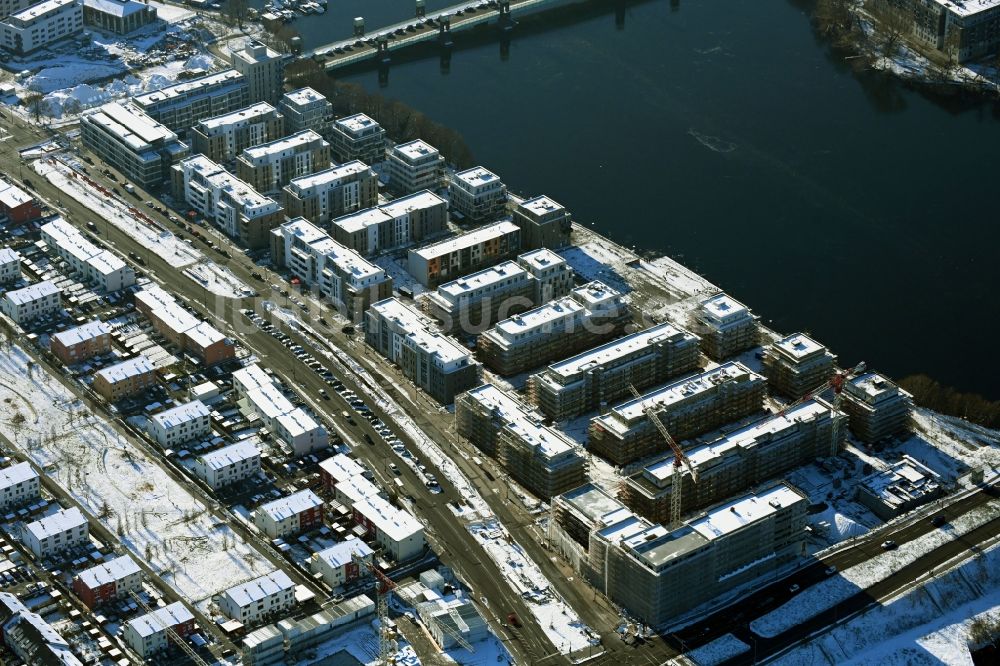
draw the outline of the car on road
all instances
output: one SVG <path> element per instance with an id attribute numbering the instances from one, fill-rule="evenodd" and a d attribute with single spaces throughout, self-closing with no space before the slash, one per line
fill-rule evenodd
<path id="1" fill-rule="evenodd" d="M 837 571 L 837 567 L 833 565 L 829 566 L 825 570 L 826 575 L 829 576 L 834 575 Z"/>
<path id="2" fill-rule="evenodd" d="M 935 527 L 939 527 L 943 526 L 946 522 L 946 518 L 942 515 L 937 515 L 932 518 L 932 523 Z"/>
<path id="3" fill-rule="evenodd" d="M 790 586 L 789 591 L 791 593 L 796 593 L 801 589 L 799 584 L 795 583 Z"/>
<path id="4" fill-rule="evenodd" d="M 320 390 L 319 388 L 318 394 L 325 400 L 330 400 L 330 396 L 326 390 L 321 388 Z"/>
<path id="5" fill-rule="evenodd" d="M 511 612 L 507 616 L 507 623 L 511 626 L 515 628 L 520 628 L 522 625 L 516 613 Z"/>
<path id="6" fill-rule="evenodd" d="M 398 466 L 394 463 L 390 463 L 389 465 L 389 469 L 391 470 L 393 474 L 395 474 L 399 475 L 401 472 Z"/>
<path id="7" fill-rule="evenodd" d="M 894 540 L 886 540 L 881 543 L 881 548 L 884 550 L 895 550 L 898 546 Z"/>

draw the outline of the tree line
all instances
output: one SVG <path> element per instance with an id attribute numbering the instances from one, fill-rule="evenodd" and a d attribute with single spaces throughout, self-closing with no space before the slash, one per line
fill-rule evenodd
<path id="1" fill-rule="evenodd" d="M 945 386 L 924 374 L 920 374 L 907 377 L 900 381 L 900 386 L 913 395 L 915 403 L 921 406 L 947 415 L 964 418 L 973 423 L 990 428 L 1000 428 L 1000 401 L 991 401 L 978 394 L 961 392 L 951 387 Z"/>

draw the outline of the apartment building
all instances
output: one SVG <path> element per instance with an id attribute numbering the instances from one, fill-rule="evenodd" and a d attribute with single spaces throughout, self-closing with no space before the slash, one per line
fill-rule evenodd
<path id="1" fill-rule="evenodd" d="M 406 246 L 447 230 L 448 217 L 446 201 L 432 192 L 425 191 L 394 200 L 388 203 L 334 219 L 332 225 L 334 240 L 367 256 Z"/>
<path id="2" fill-rule="evenodd" d="M 89 542 L 89 523 L 77 507 L 61 509 L 38 520 L 23 525 L 21 531 L 21 542 L 39 559 L 48 558 L 69 549 L 81 546 Z"/>
<path id="3" fill-rule="evenodd" d="M 941 0 L 885 0 L 875 5 L 890 8 L 896 17 L 906 28 L 903 32 L 903 37 L 912 40 L 921 46 L 938 51 L 940 55 L 962 63 L 995 54 L 1000 44 L 1000 4 L 994 0 L 959 1 Z"/>
<path id="4" fill-rule="evenodd" d="M 214 490 L 245 480 L 257 474 L 261 468 L 261 453 L 253 442 L 242 441 L 202 455 L 196 458 L 194 464 L 194 471 L 196 475 Z"/>
<path id="5" fill-rule="evenodd" d="M 475 223 L 490 222 L 504 215 L 507 211 L 508 194 L 507 188 L 497 175 L 481 166 L 454 173 L 448 184 L 449 199 L 453 210 L 461 217 Z"/>
<path id="6" fill-rule="evenodd" d="M 80 126 L 83 145 L 107 163 L 113 166 L 131 182 L 147 191 L 156 189 L 169 179 L 170 168 L 189 154 L 188 146 L 181 142 L 175 132 L 152 118 L 136 105 L 129 102 L 110 102 L 80 116 Z"/>
<path id="7" fill-rule="evenodd" d="M 141 394 L 156 384 L 157 380 L 155 367 L 149 359 L 141 355 L 101 369 L 94 374 L 92 389 L 108 401 L 112 403 Z"/>
<path id="8" fill-rule="evenodd" d="M 334 159 L 341 163 L 357 160 L 370 165 L 375 165 L 384 161 L 386 140 L 385 131 L 377 122 L 363 113 L 359 113 L 339 119 L 333 122 L 330 134 L 330 140 Z"/>
<path id="9" fill-rule="evenodd" d="M 184 201 L 193 209 L 220 227 L 227 235 L 250 248 L 256 249 L 267 247 L 270 230 L 283 221 L 281 205 L 269 197 L 263 195 L 203 155 L 197 155 L 181 161 L 172 168 L 172 180 L 174 197 Z"/>
<path id="10" fill-rule="evenodd" d="M 250 103 L 248 80 L 233 68 L 175 84 L 133 97 L 132 101 L 149 116 L 170 129 L 183 135 L 200 121 L 235 111 L 247 107 Z"/>
<path id="11" fill-rule="evenodd" d="M 14 594 L 0 591 L 0 637 L 4 646 L 22 663 L 33 666 L 37 664 L 52 664 L 58 666 L 84 666 L 82 662 L 74 655 L 68 642 L 38 614 L 30 611 Z"/>
<path id="12" fill-rule="evenodd" d="M 271 539 L 300 534 L 323 524 L 323 501 L 310 490 L 306 489 L 258 506 L 254 512 L 254 525 Z"/>
<path id="13" fill-rule="evenodd" d="M 7 247 L 2 247 L 0 250 L 0 285 L 8 285 L 17 281 L 22 277 L 20 266 L 21 257 L 17 251 Z"/>
<path id="14" fill-rule="evenodd" d="M 333 496 L 336 502 L 346 507 L 351 508 L 357 503 L 371 497 L 381 496 L 381 490 L 370 481 L 362 475 L 358 475 L 347 480 L 337 483 L 334 488 Z"/>
<path id="15" fill-rule="evenodd" d="M 332 492 L 338 483 L 346 482 L 353 478 L 362 476 L 364 469 L 353 459 L 343 454 L 337 454 L 323 460 L 319 463 L 321 481 L 325 491 Z"/>
<path id="16" fill-rule="evenodd" d="M 389 177 L 389 188 L 399 194 L 411 194 L 424 190 L 436 191 L 444 187 L 444 175 L 445 159 L 436 148 L 421 140 L 417 139 L 409 142 L 394 145 L 387 153 L 385 164 L 385 170 Z"/>
<path id="17" fill-rule="evenodd" d="M 184 639 L 196 630 L 195 616 L 180 602 L 175 602 L 159 608 L 126 622 L 121 635 L 127 645 L 144 659 L 165 650 L 172 644 L 167 633 L 167 629 Z"/>
<path id="18" fill-rule="evenodd" d="M 0 302 L 0 310 L 18 324 L 23 326 L 32 322 L 40 317 L 52 315 L 59 311 L 61 304 L 61 292 L 52 281 L 46 280 L 19 289 L 7 291 Z"/>
<path id="19" fill-rule="evenodd" d="M 901 459 L 883 470 L 878 470 L 862 479 L 856 488 L 855 499 L 884 521 L 888 521 L 930 501 L 944 494 L 944 488 L 940 475 L 910 456 L 904 455 Z"/>
<path id="20" fill-rule="evenodd" d="M 423 525 L 405 510 L 396 507 L 380 497 L 374 496 L 353 504 L 354 522 L 364 527 L 369 538 L 373 538 L 382 549 L 382 555 L 395 562 L 400 563 L 414 559 L 423 554 L 426 544 Z"/>
<path id="21" fill-rule="evenodd" d="M 480 360 L 493 371 L 504 376 L 515 375 L 533 368 L 568 357 L 620 335 L 632 320 L 626 298 L 597 280 L 570 291 L 569 295 L 552 301 L 522 314 L 517 314 L 500 322 L 479 336 L 476 347 Z"/>
<path id="22" fill-rule="evenodd" d="M 193 153 L 204 155 L 213 161 L 226 163 L 235 160 L 245 149 L 277 140 L 285 135 L 284 127 L 285 119 L 273 106 L 265 102 L 258 102 L 247 107 L 225 114 L 202 120 L 191 129 L 190 136 Z"/>
<path id="23" fill-rule="evenodd" d="M 231 66 L 245 77 L 247 84 L 250 103 L 265 102 L 273 105 L 278 103 L 283 93 L 285 56 L 256 41 L 249 41 L 242 49 L 231 51 L 230 56 Z"/>
<path id="24" fill-rule="evenodd" d="M 467 598 L 460 598 L 447 601 L 439 597 L 432 600 L 419 603 L 416 608 L 418 616 L 436 644 L 443 650 L 453 650 L 465 644 L 474 644 L 489 638 L 490 630 L 472 601 Z"/>
<path id="25" fill-rule="evenodd" d="M 121 35 L 126 35 L 157 21 L 157 7 L 133 0 L 83 0 L 83 20 L 85 25 L 96 27 L 101 30 Z"/>
<path id="26" fill-rule="evenodd" d="M 70 269 L 84 280 L 107 292 L 115 292 L 135 284 L 135 271 L 114 253 L 100 248 L 92 243 L 74 226 L 62 218 L 58 217 L 40 228 L 41 237 L 52 251 L 67 262 Z"/>
<path id="27" fill-rule="evenodd" d="M 683 496 L 682 511 L 686 513 L 708 506 L 763 482 L 777 477 L 794 468 L 838 453 L 846 437 L 846 416 L 820 399 L 812 399 L 790 410 L 783 415 L 771 417 L 735 431 L 710 443 L 689 450 L 685 453 L 698 473 L 698 482 L 694 483 L 686 468 L 681 477 Z M 670 453 L 627 478 L 621 497 L 631 509 L 653 521 L 664 522 L 669 520 L 673 465 L 673 457 Z"/>
<path id="28" fill-rule="evenodd" d="M 338 543 L 333 546 L 313 554 L 310 560 L 310 569 L 313 574 L 319 574 L 324 582 L 333 589 L 354 581 L 368 573 L 363 565 L 373 563 L 374 552 L 363 540 L 352 538 Z M 359 559 L 364 564 L 359 564 Z"/>
<path id="29" fill-rule="evenodd" d="M 5 511 L 18 508 L 35 500 L 40 496 L 40 481 L 39 476 L 28 462 L 22 462 L 0 469 L 0 510 Z"/>
<path id="30" fill-rule="evenodd" d="M 407 261 L 409 274 L 426 288 L 435 288 L 440 284 L 515 258 L 522 250 L 520 229 L 511 222 L 500 222 L 452 238 L 409 251 Z"/>
<path id="31" fill-rule="evenodd" d="M 141 569 L 129 555 L 123 555 L 85 570 L 78 574 L 72 581 L 72 589 L 77 596 L 88 608 L 93 609 L 107 602 L 127 598 L 130 592 L 137 592 L 141 589 L 142 579 Z"/>
<path id="32" fill-rule="evenodd" d="M 0 0 L 0 18 L 5 18 L 10 15 L 28 7 L 32 4 L 29 0 Z"/>
<path id="33" fill-rule="evenodd" d="M 96 320 L 52 335 L 50 339 L 50 350 L 63 364 L 68 366 L 84 362 L 95 356 L 111 352 L 111 327 L 103 322 Z"/>
<path id="34" fill-rule="evenodd" d="M 42 214 L 42 208 L 38 200 L 13 183 L 0 178 L 0 214 L 6 216 L 11 224 L 19 224 L 40 218 Z"/>
<path id="35" fill-rule="evenodd" d="M 850 430 L 862 441 L 871 444 L 886 438 L 902 435 L 909 430 L 913 404 L 912 395 L 882 375 L 873 372 L 860 375 L 847 381 L 843 387 L 841 408 L 848 414 Z"/>
<path id="36" fill-rule="evenodd" d="M 284 571 L 277 570 L 271 573 L 228 589 L 219 596 L 218 605 L 221 612 L 228 617 L 245 625 L 257 624 L 262 620 L 292 608 L 295 603 L 295 585 Z"/>
<path id="37" fill-rule="evenodd" d="M 424 310 L 440 322 L 442 330 L 459 335 L 477 334 L 489 328 L 499 319 L 524 311 L 535 305 L 533 298 L 534 284 L 528 272 L 515 261 L 507 261 L 441 285 L 423 301 Z"/>
<path id="38" fill-rule="evenodd" d="M 767 378 L 773 391 L 794 399 L 803 397 L 810 391 L 827 382 L 834 373 L 837 357 L 829 352 L 827 348 L 802 333 L 795 333 L 765 347 L 763 351 L 763 373 Z"/>
<path id="39" fill-rule="evenodd" d="M 517 259 L 518 263 L 531 275 L 535 289 L 533 300 L 539 304 L 568 295 L 573 288 L 575 275 L 573 269 L 563 257 L 546 248 L 541 248 L 521 254 Z"/>
<path id="40" fill-rule="evenodd" d="M 317 133 L 311 130 L 305 130 L 296 134 L 245 149 L 236 161 L 237 177 L 251 185 L 257 191 L 269 194 L 276 194 L 294 178 L 304 176 L 327 169 L 331 166 L 329 144 Z"/>
<path id="41" fill-rule="evenodd" d="M 513 222 L 521 229 L 523 246 L 527 249 L 546 248 L 560 248 L 568 245 L 572 226 L 572 217 L 568 210 L 547 196 L 542 195 L 534 198 L 518 201 L 513 208 Z"/>
<path id="42" fill-rule="evenodd" d="M 81 0 L 46 0 L 12 13 L 0 22 L 0 46 L 21 56 L 65 38 L 79 34 L 83 29 L 83 8 Z"/>
<path id="43" fill-rule="evenodd" d="M 233 372 L 233 385 L 244 408 L 256 412 L 265 426 L 269 429 L 274 436 L 287 443 L 295 456 L 301 456 L 326 447 L 330 441 L 326 428 L 320 424 L 301 407 L 297 407 L 285 396 L 282 386 L 265 373 L 256 364 Z"/>
<path id="44" fill-rule="evenodd" d="M 283 201 L 287 218 L 303 217 L 314 224 L 327 227 L 333 219 L 376 206 L 378 202 L 378 177 L 370 167 L 360 161 L 354 161 L 293 179 L 283 188 Z"/>
<path id="45" fill-rule="evenodd" d="M 463 393 L 456 401 L 456 420 L 458 433 L 488 454 L 496 457 L 507 473 L 530 492 L 544 500 L 584 483 L 586 476 L 586 460 L 572 441 L 554 429 L 543 425 L 537 413 L 490 384 Z"/>
<path id="46" fill-rule="evenodd" d="M 200 320 L 186 309 L 170 294 L 157 285 L 147 285 L 140 291 L 134 293 L 134 303 L 137 310 L 151 322 L 155 330 L 173 344 L 196 356 L 207 366 L 212 366 L 235 358 L 236 348 L 234 341 L 207 322 Z"/>
<path id="47" fill-rule="evenodd" d="M 448 404 L 454 401 L 456 395 L 476 385 L 479 380 L 479 366 L 470 351 L 436 330 L 434 323 L 427 317 L 393 297 L 373 304 L 366 314 L 365 341 L 372 347 L 399 367 L 407 377 L 434 399 L 443 404 Z"/>
<path id="48" fill-rule="evenodd" d="M 759 317 L 753 315 L 746 305 L 721 292 L 699 301 L 699 305 L 693 314 L 694 330 L 701 338 L 702 351 L 713 360 L 720 362 L 738 353 L 757 346 L 759 342 Z"/>
<path id="49" fill-rule="evenodd" d="M 347 248 L 333 240 L 328 233 L 303 218 L 298 218 L 272 230 L 271 253 L 272 262 L 279 267 L 286 267 L 307 286 L 316 287 L 320 295 L 333 303 L 338 311 L 353 321 L 359 321 L 371 304 L 392 296 L 392 278 L 380 267 L 368 261 L 355 251 Z"/>
<path id="50" fill-rule="evenodd" d="M 589 423 L 587 449 L 619 466 L 668 450 L 668 445 L 646 414 L 646 409 L 652 409 L 674 439 L 678 442 L 711 431 L 762 410 L 766 389 L 766 379 L 737 362 L 730 362 L 711 370 L 666 385 L 615 407 L 606 413 L 595 417 Z"/>
<path id="51" fill-rule="evenodd" d="M 177 406 L 155 415 L 148 420 L 146 430 L 150 437 L 163 449 L 174 448 L 189 442 L 194 439 L 204 437 L 211 432 L 210 410 L 201 401 L 195 400 Z"/>
<path id="52" fill-rule="evenodd" d="M 309 87 L 305 87 L 285 93 L 278 102 L 278 107 L 285 119 L 285 134 L 291 134 L 307 130 L 311 130 L 325 137 L 329 135 L 333 116 L 332 105 L 326 97 Z"/>
<path id="53" fill-rule="evenodd" d="M 557 420 L 568 418 L 604 406 L 631 394 L 630 385 L 639 390 L 696 369 L 699 361 L 699 342 L 697 336 L 666 322 L 616 340 L 552 365 L 530 377 L 528 381 L 528 393 L 531 401 L 550 417 Z"/>
<path id="54" fill-rule="evenodd" d="M 572 556 L 578 569 L 594 586 L 635 619 L 653 627 L 660 626 L 729 591 L 758 581 L 805 555 L 808 497 L 789 484 L 777 483 L 719 504 L 673 529 L 651 523 L 632 514 L 607 494 L 589 483 L 554 500 L 549 539 Z"/>

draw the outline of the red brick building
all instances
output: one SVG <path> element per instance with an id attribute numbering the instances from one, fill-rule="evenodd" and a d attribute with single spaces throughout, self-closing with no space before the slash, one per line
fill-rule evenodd
<path id="1" fill-rule="evenodd" d="M 40 218 L 42 214 L 41 206 L 32 196 L 19 187 L 0 178 L 0 214 L 8 216 L 13 224 L 18 224 Z"/>
<path id="2" fill-rule="evenodd" d="M 50 350 L 64 365 L 73 365 L 87 360 L 97 355 L 109 352 L 111 348 L 111 327 L 100 321 L 93 321 L 56 334 L 51 337 Z"/>
<path id="3" fill-rule="evenodd" d="M 85 570 L 73 579 L 72 586 L 73 591 L 87 607 L 93 609 L 109 601 L 126 597 L 130 591 L 138 591 L 141 586 L 142 576 L 140 568 L 130 557 L 126 555 Z"/>

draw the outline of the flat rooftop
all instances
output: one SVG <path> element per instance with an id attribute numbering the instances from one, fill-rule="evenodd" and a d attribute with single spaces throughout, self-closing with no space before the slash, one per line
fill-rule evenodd
<path id="1" fill-rule="evenodd" d="M 707 314 L 716 319 L 741 318 L 750 314 L 748 307 L 725 293 L 721 292 L 700 301 L 700 306 Z"/>
<path id="2" fill-rule="evenodd" d="M 1000 0 L 933 0 L 939 5 L 958 16 L 963 17 L 973 16 L 979 13 L 991 10 L 1000 5 Z"/>
<path id="3" fill-rule="evenodd" d="M 430 355 L 436 356 L 446 366 L 465 360 L 471 362 L 472 353 L 455 341 L 437 331 L 433 321 L 407 306 L 394 297 L 372 304 L 371 308 L 384 319 L 395 323 L 414 344 Z"/>
<path id="4" fill-rule="evenodd" d="M 416 139 L 411 141 L 394 146 L 393 151 L 399 154 L 409 160 L 415 160 L 432 155 L 439 156 L 439 151 L 429 144 L 420 139 Z"/>
<path id="5" fill-rule="evenodd" d="M 767 489 L 748 494 L 725 503 L 710 510 L 703 516 L 688 522 L 689 526 L 710 541 L 728 535 L 748 525 L 768 517 L 781 510 L 797 503 L 808 501 L 794 488 L 786 484 L 778 484 Z"/>
<path id="6" fill-rule="evenodd" d="M 461 171 L 454 175 L 454 179 L 462 182 L 468 185 L 470 189 L 494 182 L 499 183 L 500 180 L 498 176 L 486 168 L 481 166 L 471 168 Z"/>
<path id="7" fill-rule="evenodd" d="M 585 310 L 584 306 L 571 297 L 567 296 L 520 314 L 515 315 L 496 324 L 494 328 L 495 334 L 509 341 L 514 341 L 519 336 L 531 336 L 563 320 L 581 316 Z"/>
<path id="8" fill-rule="evenodd" d="M 542 195 L 519 202 L 518 207 L 530 213 L 536 217 L 541 217 L 557 211 L 564 211 L 564 207 L 547 196 Z"/>
<path id="9" fill-rule="evenodd" d="M 343 216 L 334 220 L 333 224 L 339 227 L 347 233 L 354 233 L 362 230 L 374 224 L 381 224 L 405 216 L 414 211 L 426 209 L 439 205 L 446 205 L 446 201 L 429 191 L 425 190 L 396 200 L 386 204 Z"/>
<path id="10" fill-rule="evenodd" d="M 234 69 L 226 70 L 176 84 L 170 85 L 157 90 L 133 97 L 133 101 L 143 107 L 170 100 L 183 98 L 191 95 L 203 93 L 207 94 L 218 88 L 228 85 L 234 85 L 244 81 L 244 77 Z"/>
<path id="11" fill-rule="evenodd" d="M 260 102 L 239 110 L 217 116 L 200 121 L 199 124 L 202 128 L 209 130 L 214 130 L 234 126 L 239 126 L 251 123 L 265 116 L 275 112 L 275 108 L 266 102 Z"/>
<path id="12" fill-rule="evenodd" d="M 322 101 L 323 102 L 329 103 L 326 97 L 310 87 L 304 87 L 293 91 L 285 93 L 283 97 L 287 102 L 294 106 L 305 106 Z"/>
<path id="13" fill-rule="evenodd" d="M 605 344 L 566 360 L 549 366 L 548 372 L 565 377 L 573 377 L 593 368 L 601 367 L 617 359 L 627 357 L 661 341 L 678 335 L 693 338 L 691 334 L 669 323 L 664 323 L 632 334 Z"/>
<path id="14" fill-rule="evenodd" d="M 206 467 L 213 469 L 221 469 L 238 463 L 245 460 L 260 457 L 260 452 L 254 443 L 247 441 L 242 441 L 202 455 L 199 459 Z"/>
<path id="15" fill-rule="evenodd" d="M 900 390 L 897 384 L 880 374 L 873 372 L 869 372 L 850 379 L 845 387 L 846 393 L 859 397 L 868 403 L 873 404 L 886 397 L 899 394 Z"/>
<path id="16" fill-rule="evenodd" d="M 357 252 L 340 244 L 325 231 L 300 216 L 282 226 L 281 231 L 297 238 L 311 249 L 312 253 L 335 265 L 354 284 L 360 284 L 385 276 L 384 269 L 368 261 Z M 322 270 L 325 266 L 321 264 L 318 269 Z"/>
<path id="17" fill-rule="evenodd" d="M 261 160 L 273 156 L 279 155 L 287 151 L 293 151 L 314 144 L 322 144 L 326 143 L 319 134 L 312 130 L 307 129 L 271 142 L 247 148 L 242 153 L 251 160 Z"/>
<path id="18" fill-rule="evenodd" d="M 316 188 L 336 184 L 343 179 L 372 170 L 369 166 L 359 161 L 355 160 L 317 172 L 292 179 L 287 187 L 297 194 Z"/>
<path id="19" fill-rule="evenodd" d="M 520 402 L 491 384 L 487 384 L 468 391 L 468 395 L 491 411 L 516 437 L 533 449 L 543 458 L 553 458 L 576 449 L 573 442 L 557 431 L 544 425 L 538 414 Z"/>
<path id="20" fill-rule="evenodd" d="M 82 7 L 82 3 L 77 0 L 46 0 L 32 5 L 20 11 L 12 14 L 7 18 L 22 22 L 29 22 L 37 18 L 45 16 L 59 11 L 69 5 L 78 5 Z"/>
<path id="21" fill-rule="evenodd" d="M 363 113 L 360 113 L 342 118 L 335 121 L 335 125 L 350 134 L 358 134 L 363 132 L 372 128 L 381 128 L 375 120 Z"/>
<path id="22" fill-rule="evenodd" d="M 521 278 L 523 282 L 527 280 L 527 273 L 524 268 L 514 261 L 507 261 L 438 286 L 437 293 L 447 301 L 454 305 L 463 297 L 483 289 L 488 289 L 492 286 Z"/>
<path id="23" fill-rule="evenodd" d="M 796 360 L 800 360 L 817 353 L 821 353 L 826 351 L 826 347 L 820 344 L 805 334 L 799 333 L 794 333 L 774 343 L 774 347 L 789 357 Z"/>
<path id="24" fill-rule="evenodd" d="M 528 265 L 534 272 L 539 272 L 557 265 L 568 266 L 567 261 L 562 257 L 547 248 L 541 248 L 520 255 L 518 258 L 519 263 Z"/>
<path id="25" fill-rule="evenodd" d="M 416 249 L 409 251 L 427 260 L 448 254 L 514 233 L 519 231 L 519 227 L 511 222 L 506 221 L 493 224 L 459 235 L 455 237 Z"/>

